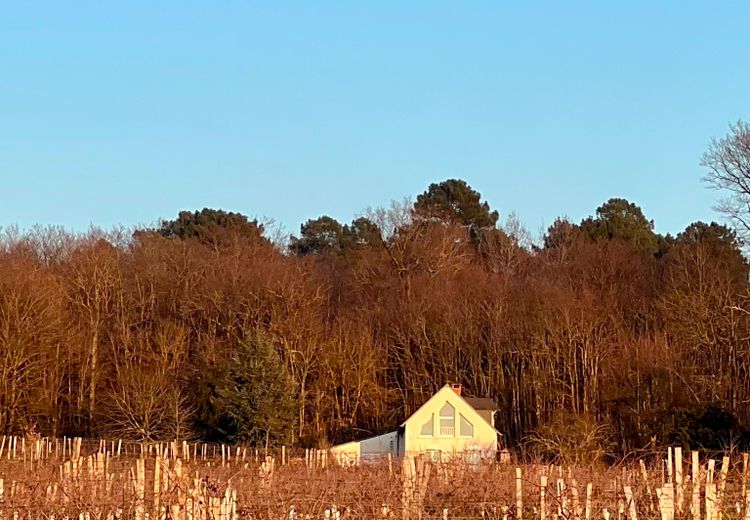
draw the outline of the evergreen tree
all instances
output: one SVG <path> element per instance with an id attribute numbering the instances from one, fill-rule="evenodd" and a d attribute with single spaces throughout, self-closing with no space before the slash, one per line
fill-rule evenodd
<path id="1" fill-rule="evenodd" d="M 243 214 L 207 208 L 197 211 L 181 211 L 176 219 L 163 221 L 160 226 L 155 232 L 165 237 L 174 237 L 182 239 L 195 239 L 205 243 L 217 246 L 227 243 L 233 239 L 238 237 L 244 240 L 263 242 L 268 242 L 263 236 L 264 226 L 256 220 L 251 220 Z"/>
<path id="2" fill-rule="evenodd" d="M 314 219 L 310 219 L 300 227 L 300 238 L 292 237 L 290 243 L 290 248 L 293 253 L 299 256 L 335 252 L 339 252 L 343 249 L 344 235 L 344 227 L 335 219 L 326 215 Z"/>
<path id="3" fill-rule="evenodd" d="M 418 196 L 414 206 L 415 213 L 418 217 L 428 220 L 436 220 L 448 223 L 455 223 L 476 228 L 494 227 L 497 223 L 499 216 L 497 211 L 491 211 L 488 202 L 481 202 L 481 194 L 469 186 L 465 181 L 458 179 L 449 179 L 438 184 L 432 183 L 425 192 Z"/>
<path id="4" fill-rule="evenodd" d="M 292 398 L 293 386 L 273 346 L 259 334 L 248 338 L 238 344 L 231 357 L 226 380 L 220 392 L 224 412 L 232 423 L 234 441 L 266 445 L 288 442 L 293 428 L 295 415 Z"/>
<path id="5" fill-rule="evenodd" d="M 652 254 L 656 254 L 660 251 L 661 240 L 654 232 L 654 223 L 646 218 L 639 206 L 621 198 L 611 198 L 596 210 L 596 217 L 589 217 L 581 222 L 580 228 L 583 233 L 593 240 L 606 240 L 617 239 L 631 244 L 635 249 Z"/>

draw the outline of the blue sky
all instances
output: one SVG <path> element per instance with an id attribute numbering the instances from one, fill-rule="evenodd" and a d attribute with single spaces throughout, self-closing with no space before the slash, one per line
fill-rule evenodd
<path id="1" fill-rule="evenodd" d="M 176 215 L 179 210 L 216 207 L 274 219 L 295 233 L 304 219 L 326 214 L 347 222 L 365 208 L 420 193 L 429 183 L 452 177 L 466 178 L 504 216 L 514 210 L 533 233 L 561 214 L 579 221 L 610 196 L 625 197 L 641 205 L 659 232 L 677 232 L 694 220 L 717 218 L 711 208 L 717 194 L 702 186 L 699 159 L 711 137 L 725 135 L 729 122 L 750 118 L 749 3 L 621 1 L 603 2 L 189 2 L 4 2 L 0 25 L 0 225 L 60 224 L 81 231 L 92 223 L 102 226 L 146 224 Z"/>

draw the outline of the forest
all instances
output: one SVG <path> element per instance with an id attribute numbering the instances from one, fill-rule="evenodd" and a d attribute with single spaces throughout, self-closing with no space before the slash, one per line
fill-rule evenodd
<path id="1" fill-rule="evenodd" d="M 750 223 L 750 128 L 742 121 L 709 145 L 703 157 L 707 185 L 720 191 L 719 222 L 694 222 L 675 235 L 660 235 L 638 205 L 621 198 L 610 198 L 579 223 L 560 217 L 537 239 L 512 215 L 503 217 L 464 180 L 450 179 L 431 184 L 415 198 L 365 210 L 349 224 L 325 216 L 309 219 L 293 237 L 276 236 L 268 224 L 221 208 L 185 211 L 150 228 L 69 232 L 60 227 L 5 228 L 0 245 L 0 430 L 3 434 L 80 435 L 142 440 L 177 439 L 319 447 L 392 429 L 445 383 L 461 384 L 467 395 L 493 398 L 499 405 L 498 426 L 510 448 L 547 453 L 627 453 L 669 443 L 716 449 L 747 442 L 750 425 L 750 288 L 744 246 Z"/>

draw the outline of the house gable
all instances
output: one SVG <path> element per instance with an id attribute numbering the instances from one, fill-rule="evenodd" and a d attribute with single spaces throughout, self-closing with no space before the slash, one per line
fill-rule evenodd
<path id="1" fill-rule="evenodd" d="M 415 422 L 426 417 L 426 414 L 433 413 L 437 414 L 443 403 L 447 402 L 461 411 L 468 420 L 470 416 L 474 421 L 479 420 L 487 424 L 490 424 L 486 419 L 449 385 L 445 385 L 421 406 L 408 418 L 400 426 L 407 427 L 415 428 Z"/>
<path id="2" fill-rule="evenodd" d="M 468 455 L 486 459 L 493 460 L 497 451 L 498 432 L 469 403 L 456 393 L 451 386 L 446 385 L 433 396 L 403 423 L 404 439 L 404 454 L 427 453 L 432 457 L 448 457 Z"/>

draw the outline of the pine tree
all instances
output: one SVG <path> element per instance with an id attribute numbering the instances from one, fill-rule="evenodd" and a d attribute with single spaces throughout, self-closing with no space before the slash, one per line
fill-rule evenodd
<path id="1" fill-rule="evenodd" d="M 220 392 L 224 411 L 234 426 L 234 440 L 268 446 L 288 441 L 293 427 L 295 414 L 292 397 L 293 385 L 285 370 L 277 353 L 269 341 L 259 335 L 254 335 L 239 343 L 232 355 L 227 379 Z"/>

